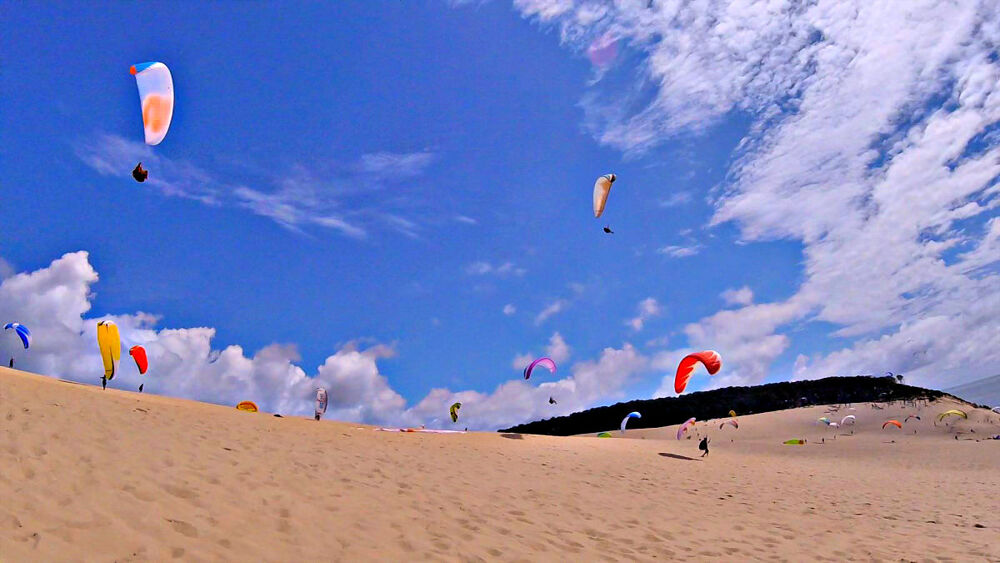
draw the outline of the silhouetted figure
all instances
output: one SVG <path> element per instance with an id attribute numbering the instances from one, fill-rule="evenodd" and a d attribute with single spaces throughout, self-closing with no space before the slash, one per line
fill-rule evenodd
<path id="1" fill-rule="evenodd" d="M 553 404 L 551 405 L 557 404 L 557 400 L 556 402 L 550 395 L 549 402 L 549 404 Z"/>
<path id="2" fill-rule="evenodd" d="M 141 394 L 143 391 L 144 384 L 140 384 L 138 390 Z"/>
<path id="3" fill-rule="evenodd" d="M 14 367 L 14 360 L 12 357 L 9 362 L 9 367 L 12 368 Z"/>
<path id="4" fill-rule="evenodd" d="M 106 389 L 107 380 L 106 376 L 102 376 L 101 380 L 102 384 L 102 389 Z"/>
<path id="5" fill-rule="evenodd" d="M 142 168 L 141 162 L 139 162 L 132 172 L 133 178 L 138 182 L 142 183 L 147 179 L 148 175 L 148 171 Z"/>
<path id="6" fill-rule="evenodd" d="M 709 452 L 708 446 L 709 442 L 709 438 L 707 436 L 701 440 L 699 444 L 698 448 L 704 452 L 701 457 L 705 457 Z"/>
<path id="7" fill-rule="evenodd" d="M 608 234 L 612 234 L 614 233 L 610 228 L 610 227 L 606 225 L 603 228 L 604 233 Z"/>

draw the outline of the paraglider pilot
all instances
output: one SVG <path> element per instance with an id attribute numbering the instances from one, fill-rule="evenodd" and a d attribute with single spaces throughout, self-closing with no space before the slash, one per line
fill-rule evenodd
<path id="1" fill-rule="evenodd" d="M 142 168 L 142 164 L 143 163 L 139 162 L 132 172 L 132 177 L 138 182 L 142 183 L 147 179 L 148 175 L 148 171 Z"/>
<path id="2" fill-rule="evenodd" d="M 701 457 L 705 457 L 709 452 L 708 446 L 709 442 L 709 439 L 706 435 L 700 442 L 698 448 L 704 452 Z"/>

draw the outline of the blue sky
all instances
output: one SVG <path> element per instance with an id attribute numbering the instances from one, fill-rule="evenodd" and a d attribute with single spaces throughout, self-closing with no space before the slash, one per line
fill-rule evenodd
<path id="1" fill-rule="evenodd" d="M 157 315 L 157 321 L 137 320 L 135 342 L 156 341 L 156 330 L 213 327 L 212 350 L 238 345 L 249 359 L 275 343 L 295 346 L 275 353 L 310 377 L 339 350 L 360 350 L 409 409 L 391 420 L 430 420 L 414 409 L 434 388 L 480 392 L 471 401 L 500 401 L 496 388 L 517 377 L 515 357 L 545 353 L 556 333 L 569 350 L 554 381 L 607 356 L 607 350 L 632 350 L 637 358 L 607 387 L 565 402 L 568 409 L 654 394 L 689 347 L 719 349 L 728 370 L 720 377 L 694 379 L 693 388 L 841 374 L 882 372 L 947 373 L 950 382 L 989 375 L 1000 363 L 997 351 L 933 364 L 939 332 L 995 333 L 996 323 L 969 314 L 996 283 L 996 172 L 990 163 L 997 145 L 994 102 L 952 103 L 975 95 L 977 73 L 996 72 L 996 60 L 958 40 L 948 44 L 958 62 L 940 62 L 913 29 L 880 46 L 876 35 L 888 15 L 866 12 L 853 28 L 818 8 L 755 31 L 752 22 L 768 13 L 740 13 L 730 5 L 710 25 L 672 6 L 524 0 L 519 2 L 275 4 L 191 3 L 17 5 L 6 10 L 0 127 L 3 198 L 0 215 L 8 226 L 0 247 L 9 274 L 44 270 L 65 253 L 84 250 L 74 267 L 91 309 L 78 311 L 82 324 L 103 316 Z M 864 204 L 896 192 L 921 199 L 906 177 L 930 178 L 941 171 L 911 170 L 925 150 L 973 142 L 982 148 L 935 187 L 969 185 L 926 209 L 872 210 Z M 130 64 L 159 59 L 172 69 L 177 101 L 170 133 L 160 146 L 144 148 L 138 98 Z M 594 220 L 589 204 L 595 177 L 610 172 L 618 174 L 604 218 Z M 900 57 L 899 87 L 869 85 L 879 55 Z M 841 106 L 868 97 L 866 129 L 846 135 L 838 127 L 856 117 Z M 586 50 L 599 37 L 614 37 L 618 56 L 600 67 Z M 898 143 L 892 157 L 867 170 L 869 144 L 887 137 Z M 527 407 L 513 415 L 472 419 L 484 427 L 552 413 Z M 226 402 L 194 381 L 166 393 Z M 917 217 L 903 244 L 883 234 L 906 214 Z M 903 122 L 894 117 L 921 102 L 940 110 Z M 152 181 L 139 185 L 128 174 L 137 159 L 145 161 Z M 945 28 L 988 42 L 956 15 Z M 8 315 L 44 317 L 44 311 L 8 304 Z M 638 328 L 629 324 L 649 298 L 656 300 Z M 376 419 L 350 410 L 354 396 L 342 398 L 346 418 Z M 968 17 L 993 24 L 996 16 L 970 8 Z M 941 15 L 928 8 L 915 14 L 930 24 Z M 874 68 L 843 58 L 851 50 Z M 839 86 L 824 86 L 826 76 L 842 76 Z M 100 276 L 90 282 L 84 263 Z"/>

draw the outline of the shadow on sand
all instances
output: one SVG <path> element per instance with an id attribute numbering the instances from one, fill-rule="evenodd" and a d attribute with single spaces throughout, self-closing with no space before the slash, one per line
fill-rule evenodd
<path id="1" fill-rule="evenodd" d="M 523 440 L 523 436 L 521 434 L 513 433 L 503 433 L 505 434 L 501 434 L 501 437 L 509 439 Z"/>
<path id="2" fill-rule="evenodd" d="M 669 458 L 682 460 L 693 461 L 702 461 L 698 458 L 694 458 L 677 454 L 661 452 L 658 455 Z"/>

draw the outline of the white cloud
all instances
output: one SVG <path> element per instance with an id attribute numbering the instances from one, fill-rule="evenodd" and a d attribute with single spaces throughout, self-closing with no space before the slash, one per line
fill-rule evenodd
<path id="1" fill-rule="evenodd" d="M 295 364 L 301 359 L 294 345 L 271 344 L 250 355 L 236 344 L 213 350 L 214 328 L 157 328 L 159 317 L 144 312 L 89 317 L 91 288 L 99 279 L 85 251 L 66 254 L 38 271 L 16 274 L 0 282 L 0 318 L 16 320 L 30 327 L 34 336 L 31 351 L 3 348 L 15 354 L 18 368 L 95 385 L 104 371 L 96 344 L 96 322 L 100 319 L 114 320 L 119 327 L 124 349 L 140 343 L 146 348 L 151 368 L 142 378 L 125 357 L 111 387 L 133 389 L 144 382 L 146 392 L 230 405 L 242 400 L 253 400 L 266 411 L 292 415 L 310 415 L 316 386 L 327 388 L 331 403 L 326 417 L 374 424 L 448 426 L 447 407 L 456 400 L 466 403 L 460 425 L 476 429 L 492 429 L 591 407 L 596 401 L 619 396 L 623 385 L 646 366 L 646 360 L 627 343 L 620 349 L 606 348 L 597 360 L 580 362 L 570 367 L 571 376 L 530 385 L 517 378 L 500 384 L 492 394 L 435 389 L 412 407 L 394 390 L 379 364 L 395 356 L 394 347 L 378 343 L 362 348 L 358 342 L 349 342 L 331 355 L 311 375 Z M 569 348 L 557 332 L 549 340 L 547 353 L 564 361 L 569 358 Z M 548 404 L 548 396 L 558 397 L 558 406 Z"/>
<path id="2" fill-rule="evenodd" d="M 476 219 L 463 215 L 456 215 L 454 218 L 455 221 L 466 224 L 472 225 L 476 225 L 479 223 Z"/>
<path id="3" fill-rule="evenodd" d="M 466 267 L 466 273 L 470 275 L 482 276 L 489 275 L 493 275 L 499 277 L 504 277 L 513 276 L 520 277 L 526 274 L 527 270 L 517 266 L 510 261 L 495 265 L 487 261 L 478 261 L 470 264 Z"/>
<path id="4" fill-rule="evenodd" d="M 358 167 L 362 173 L 369 174 L 381 179 L 391 179 L 398 180 L 415 177 L 424 173 L 426 169 L 434 160 L 434 154 L 427 152 L 403 153 L 380 152 L 362 155 Z"/>
<path id="5" fill-rule="evenodd" d="M 1000 41 L 1000 12 L 993 3 L 912 2 L 889 5 L 860 0 L 795 4 L 767 1 L 684 3 L 657 0 L 651 8 L 630 3 L 610 4 L 601 20 L 592 20 L 589 8 L 579 4 L 524 0 L 516 4 L 525 15 L 559 27 L 563 41 L 582 54 L 591 38 L 613 28 L 626 44 L 645 53 L 635 83 L 607 85 L 614 97 L 602 97 L 601 84 L 582 100 L 591 127 L 601 141 L 630 153 L 643 151 L 677 135 L 703 131 L 735 110 L 754 119 L 716 200 L 712 225 L 733 222 L 746 242 L 787 238 L 803 245 L 803 282 L 784 302 L 753 305 L 708 317 L 716 342 L 689 326 L 689 337 L 717 347 L 726 360 L 725 373 L 748 384 L 767 376 L 769 363 L 792 344 L 781 327 L 818 321 L 839 327 L 834 335 L 850 339 L 840 351 L 799 359 L 798 376 L 908 370 L 908 381 L 946 386 L 996 373 L 1000 355 L 993 336 L 1000 333 L 1000 304 L 993 297 L 1000 282 L 994 216 L 1000 204 L 1000 138 L 995 134 L 1000 117 L 1000 64 L 995 50 Z M 681 247 L 666 247 L 667 255 L 687 252 Z M 760 317 L 765 326 L 747 328 Z"/>
<path id="6" fill-rule="evenodd" d="M 503 308 L 502 313 L 507 316 L 511 316 L 515 314 L 516 312 L 516 307 L 512 304 L 506 304 Z"/>
<path id="7" fill-rule="evenodd" d="M 563 311 L 568 307 L 569 303 L 566 299 L 558 299 L 545 307 L 535 318 L 535 324 L 540 325 L 553 316 Z"/>
<path id="8" fill-rule="evenodd" d="M 660 206 L 665 208 L 678 206 L 686 204 L 692 201 L 693 198 L 691 193 L 686 191 L 679 192 L 675 192 L 665 199 L 660 201 Z"/>
<path id="9" fill-rule="evenodd" d="M 567 361 L 570 357 L 571 349 L 565 341 L 559 332 L 555 332 L 551 337 L 548 345 L 546 349 L 546 355 L 558 364 Z"/>
<path id="10" fill-rule="evenodd" d="M 633 330 L 637 332 L 642 330 L 646 321 L 661 314 L 662 309 L 656 299 L 650 297 L 641 301 L 637 307 L 638 315 L 635 317 L 626 321 L 626 325 L 630 326 Z"/>
<path id="11" fill-rule="evenodd" d="M 232 183 L 221 173 L 183 161 L 176 161 L 160 156 L 144 144 L 114 135 L 97 135 L 91 142 L 81 143 L 76 153 L 81 160 L 101 175 L 116 177 L 132 183 L 129 173 L 139 160 L 151 172 L 143 187 L 156 189 L 166 196 L 189 198 L 212 206 L 236 206 L 271 220 L 294 232 L 304 233 L 309 226 L 330 229 L 356 239 L 367 238 L 369 230 L 380 224 L 412 238 L 417 238 L 420 226 L 405 215 L 412 214 L 416 201 L 398 193 L 389 198 L 378 196 L 385 188 L 424 174 L 435 155 L 426 152 L 401 154 L 383 152 L 363 155 L 358 163 L 345 167 L 323 162 L 292 166 L 282 177 L 257 177 L 255 187 Z"/>
<path id="12" fill-rule="evenodd" d="M 519 371 L 523 370 L 526 366 L 530 364 L 535 358 L 532 354 L 517 354 L 513 359 L 511 363 L 512 369 Z"/>
<path id="13" fill-rule="evenodd" d="M 687 246 L 671 245 L 661 247 L 657 252 L 668 256 L 672 258 L 681 258 L 693 256 L 698 254 L 703 247 L 699 244 Z"/>
<path id="14" fill-rule="evenodd" d="M 15 274 L 16 270 L 9 262 L 2 258 L 0 258 L 0 280 L 5 279 Z"/>
<path id="15" fill-rule="evenodd" d="M 753 292 L 748 286 L 744 286 L 737 289 L 728 289 L 722 292 L 721 296 L 728 305 L 738 305 L 745 306 L 751 304 L 753 301 Z"/>

